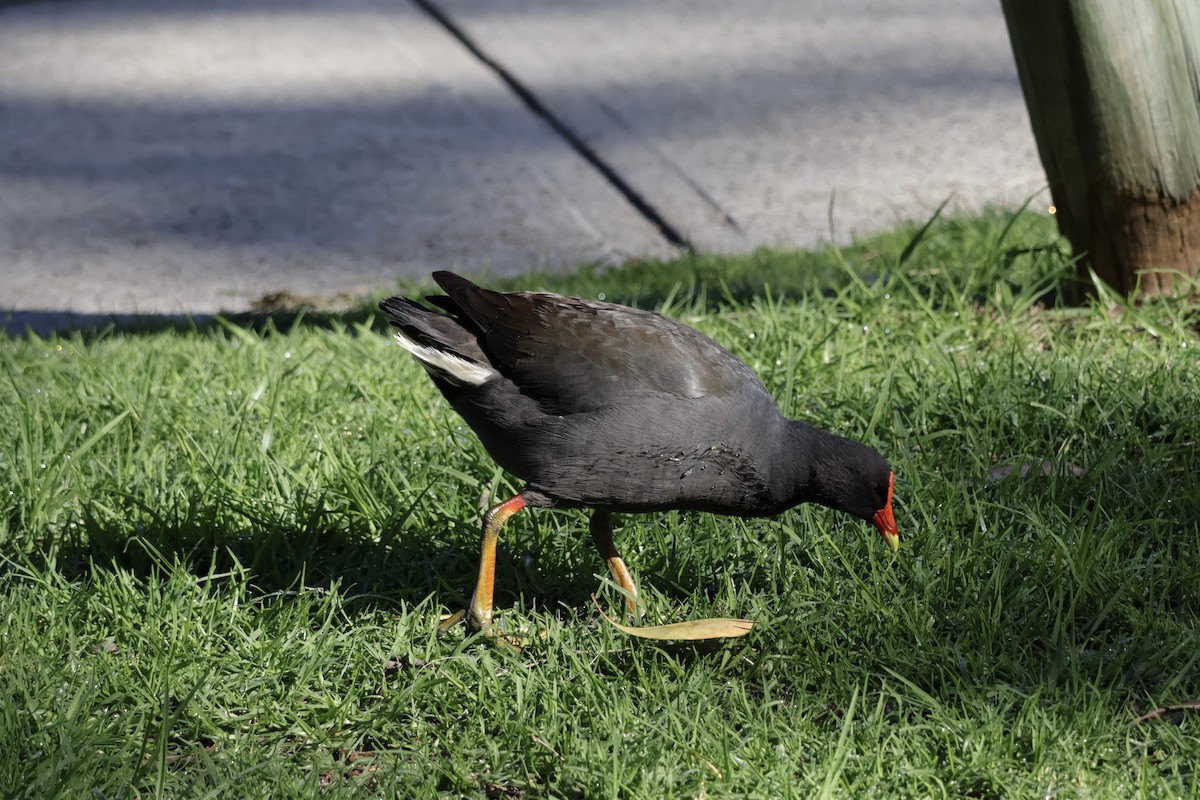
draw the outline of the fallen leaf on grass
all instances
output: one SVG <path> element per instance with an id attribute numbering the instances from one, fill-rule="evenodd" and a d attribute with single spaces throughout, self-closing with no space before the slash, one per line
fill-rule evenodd
<path id="1" fill-rule="evenodd" d="M 1087 471 L 1083 468 L 1068 462 L 1056 462 L 1045 460 L 1038 465 L 1027 461 L 1017 465 L 1002 465 L 989 470 L 987 479 L 989 483 L 998 482 L 1006 478 L 1015 471 L 1018 478 L 1025 478 L 1035 471 L 1043 477 L 1049 477 L 1053 475 L 1082 477 Z"/>
<path id="2" fill-rule="evenodd" d="M 383 659 L 383 667 L 384 673 L 389 675 L 397 672 L 402 669 L 409 669 L 414 668 L 419 669 L 425 667 L 427 664 L 426 660 L 419 658 L 413 658 L 407 655 L 403 655 L 396 658 Z"/>
<path id="3" fill-rule="evenodd" d="M 695 641 L 719 638 L 734 638 L 746 635 L 753 627 L 754 623 L 749 620 L 730 618 L 715 618 L 694 620 L 658 626 L 637 627 L 620 624 L 607 615 L 600 606 L 593 594 L 592 600 L 603 619 L 617 629 L 631 636 L 657 640 L 672 640 Z"/>
<path id="4" fill-rule="evenodd" d="M 1176 704 L 1158 708 L 1140 716 L 1131 723 L 1131 726 L 1138 726 L 1148 721 L 1160 719 L 1170 716 L 1181 715 L 1187 711 L 1200 711 L 1200 699 L 1195 699 Z M 1177 724 L 1178 720 L 1171 720 Z"/>
<path id="5" fill-rule="evenodd" d="M 984 485 L 991 486 L 998 484 L 1014 474 L 1020 479 L 1032 477 L 1049 477 L 1053 476 L 1066 477 L 1081 477 L 1086 474 L 1087 469 L 1068 462 L 1057 462 L 1049 460 L 1044 460 L 1040 462 L 1028 461 L 1017 463 L 1002 464 L 989 469 L 983 481 Z M 959 486 L 972 486 L 976 483 L 971 477 L 959 480 Z"/>
<path id="6" fill-rule="evenodd" d="M 319 779 L 322 788 L 328 788 L 338 782 L 339 777 L 344 778 L 361 778 L 364 774 L 375 773 L 380 766 L 376 762 L 377 754 L 373 751 L 361 751 L 337 749 L 332 754 L 335 761 L 343 762 L 345 766 L 340 771 L 340 775 L 332 770 L 323 772 Z M 365 762 L 362 764 L 355 763 L 360 761 Z"/>
<path id="7" fill-rule="evenodd" d="M 258 298 L 250 301 L 250 305 L 256 313 L 264 314 L 310 310 L 326 311 L 337 310 L 350 305 L 355 298 L 344 292 L 331 297 L 295 294 L 285 290 L 266 293 Z"/>

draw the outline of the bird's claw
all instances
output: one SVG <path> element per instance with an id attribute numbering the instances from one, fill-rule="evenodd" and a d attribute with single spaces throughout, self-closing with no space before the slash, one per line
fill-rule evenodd
<path id="1" fill-rule="evenodd" d="M 439 633 L 445 633 L 456 625 L 464 620 L 466 616 L 466 610 L 461 610 L 442 619 L 438 627 Z"/>
<path id="2" fill-rule="evenodd" d="M 488 639 L 500 647 L 519 652 L 523 649 L 521 641 L 518 637 L 506 635 L 499 627 L 492 626 L 490 621 L 481 624 L 469 608 L 450 614 L 440 622 L 438 628 L 439 634 L 444 634 L 459 623 L 464 623 L 469 634 L 482 632 Z"/>
<path id="3" fill-rule="evenodd" d="M 469 606 L 442 619 L 438 627 L 439 633 L 444 633 L 460 623 L 464 623 L 468 633 L 484 632 L 492 635 L 492 616 L 490 610 L 486 613 L 481 613 L 476 609 Z"/>

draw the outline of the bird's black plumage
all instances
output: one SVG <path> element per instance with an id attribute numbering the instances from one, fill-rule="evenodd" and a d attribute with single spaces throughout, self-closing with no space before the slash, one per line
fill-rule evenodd
<path id="1" fill-rule="evenodd" d="M 462 384 L 426 362 L 431 378 L 500 465 L 527 483 L 538 504 L 602 507 L 623 512 L 681 508 L 748 516 L 773 514 L 804 501 L 814 501 L 868 519 L 885 504 L 890 470 L 885 460 L 869 447 L 783 417 L 758 377 L 729 351 L 689 326 L 651 311 L 542 293 L 502 293 L 484 289 L 451 272 L 436 272 L 434 278 L 447 295 L 431 299 L 445 314 L 400 297 L 380 304 L 392 323 L 409 340 L 493 369 L 497 375 L 479 385 Z"/>
<path id="2" fill-rule="evenodd" d="M 808 500 L 872 521 L 894 547 L 895 525 L 891 510 L 891 470 L 884 458 L 870 447 L 784 417 L 757 376 L 731 352 L 687 325 L 653 312 L 551 294 L 492 292 L 450 272 L 433 273 L 446 295 L 428 298 L 437 310 L 397 296 L 379 305 L 399 332 L 398 340 L 418 359 L 448 401 L 478 435 L 488 452 L 502 467 L 525 482 L 521 505 L 592 507 L 605 513 L 687 509 L 743 516 L 772 515 Z"/>

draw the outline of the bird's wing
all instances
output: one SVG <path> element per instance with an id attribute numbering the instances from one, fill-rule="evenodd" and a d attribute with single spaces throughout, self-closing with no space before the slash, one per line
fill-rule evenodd
<path id="1" fill-rule="evenodd" d="M 478 330 L 481 343 L 494 366 L 552 413 L 569 414 L 593 410 L 634 395 L 661 394 L 694 399 L 738 391 L 766 391 L 754 373 L 727 350 L 694 329 L 657 313 L 543 293 L 502 293 L 484 289 L 450 272 L 437 272 L 433 276 L 452 302 L 438 304 L 449 307 Z"/>

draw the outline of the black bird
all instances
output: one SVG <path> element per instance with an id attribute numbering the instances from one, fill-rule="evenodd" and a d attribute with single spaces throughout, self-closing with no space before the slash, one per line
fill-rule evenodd
<path id="1" fill-rule="evenodd" d="M 649 311 L 545 293 L 502 293 L 484 289 L 453 273 L 441 271 L 432 275 L 446 295 L 427 298 L 440 312 L 399 296 L 380 302 L 401 346 L 414 356 L 499 465 L 526 483 L 519 493 L 484 513 L 479 576 L 468 608 L 446 624 L 464 617 L 470 629 L 488 628 L 492 620 L 495 553 L 500 527 L 523 507 L 593 508 L 589 531 L 613 578 L 633 598 L 637 588 L 612 539 L 612 514 L 683 509 L 746 517 L 771 516 L 804 502 L 814 502 L 872 522 L 894 551 L 900 543 L 891 505 L 894 476 L 886 460 L 873 448 L 783 416 L 757 376 L 738 358 L 706 336 L 680 322 Z"/>

